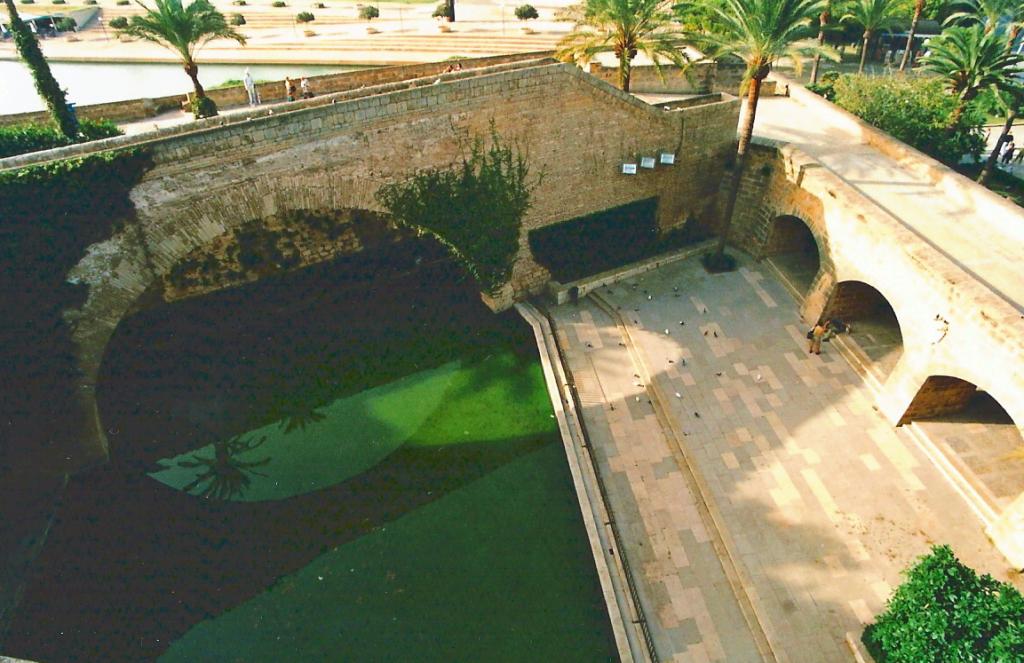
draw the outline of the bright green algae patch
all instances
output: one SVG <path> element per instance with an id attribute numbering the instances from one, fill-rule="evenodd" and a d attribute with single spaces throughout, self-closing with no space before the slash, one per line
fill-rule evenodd
<path id="1" fill-rule="evenodd" d="M 161 661 L 234 660 L 257 661 L 310 660 L 363 661 L 527 661 L 592 662 L 614 660 L 614 649 L 576 503 L 567 499 L 569 479 L 561 446 L 553 435 L 544 447 L 517 459 L 482 478 L 359 539 L 328 552 L 298 572 L 281 578 L 274 587 L 216 618 L 199 624 L 170 646 Z"/>
<path id="2" fill-rule="evenodd" d="M 266 440 L 258 447 L 238 455 L 244 461 L 270 460 L 252 475 L 250 487 L 231 499 L 249 501 L 280 499 L 320 489 L 340 482 L 373 466 L 403 444 L 437 408 L 459 366 L 458 362 L 451 362 L 435 369 L 426 370 L 351 396 L 338 399 L 316 410 L 316 420 L 302 427 L 291 428 L 282 420 L 249 432 L 246 437 Z M 197 477 L 197 470 L 177 465 L 197 455 L 209 457 L 213 452 L 213 444 L 158 462 L 167 468 L 149 475 L 173 488 L 184 488 Z"/>

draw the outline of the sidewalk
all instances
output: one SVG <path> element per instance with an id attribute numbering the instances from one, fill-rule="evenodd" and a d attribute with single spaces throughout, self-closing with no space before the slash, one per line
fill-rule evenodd
<path id="1" fill-rule="evenodd" d="M 821 356 L 809 356 L 794 302 L 779 283 L 745 259 L 739 272 L 708 276 L 696 260 L 687 260 L 615 286 L 597 294 L 625 321 L 626 336 L 591 298 L 552 310 L 560 340 L 578 387 L 593 446 L 607 475 L 613 512 L 631 521 L 626 552 L 635 568 L 643 569 L 644 605 L 662 633 L 658 646 L 667 661 L 758 661 L 737 595 L 712 557 L 716 533 L 705 528 L 696 506 L 704 499 L 720 518 L 721 534 L 742 581 L 739 594 L 748 596 L 778 661 L 852 661 L 845 636 L 855 636 L 880 611 L 904 569 L 935 543 L 949 543 L 965 563 L 1002 580 L 1010 579 L 1005 563 L 983 534 L 981 524 L 961 498 L 903 432 L 892 428 L 871 406 L 872 398 L 861 379 L 830 345 Z M 690 457 L 702 494 L 687 489 L 685 459 Z M 649 372 L 654 379 L 642 388 L 639 377 Z M 658 425 L 656 407 L 672 425 Z"/>

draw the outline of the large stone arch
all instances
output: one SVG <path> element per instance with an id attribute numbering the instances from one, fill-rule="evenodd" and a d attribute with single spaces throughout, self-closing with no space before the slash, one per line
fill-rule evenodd
<path id="1" fill-rule="evenodd" d="M 805 219 L 793 214 L 772 215 L 761 250 L 761 257 L 768 260 L 801 299 L 805 299 L 818 279 L 827 259 L 827 246 L 819 228 L 817 233 Z"/>

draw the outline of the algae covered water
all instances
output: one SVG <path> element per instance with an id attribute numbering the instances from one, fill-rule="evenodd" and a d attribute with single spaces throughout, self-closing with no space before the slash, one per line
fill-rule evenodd
<path id="1" fill-rule="evenodd" d="M 528 326 L 512 314 L 491 315 L 452 263 L 438 259 L 412 270 L 356 279 L 351 264 L 332 263 L 219 293 L 146 310 L 123 322 L 110 346 L 99 388 L 102 418 L 111 440 L 111 463 L 72 480 L 10 633 L 7 653 L 42 660 L 291 661 L 613 661 L 614 646 L 596 574 Z"/>

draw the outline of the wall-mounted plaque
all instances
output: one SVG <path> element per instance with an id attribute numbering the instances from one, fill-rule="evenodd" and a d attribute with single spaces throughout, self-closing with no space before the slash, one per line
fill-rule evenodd
<path id="1" fill-rule="evenodd" d="M 647 169 L 655 169 L 655 157 L 641 157 L 640 164 L 641 167 Z"/>
<path id="2" fill-rule="evenodd" d="M 622 166 L 622 174 L 635 175 L 637 174 L 637 163 L 623 163 Z"/>

